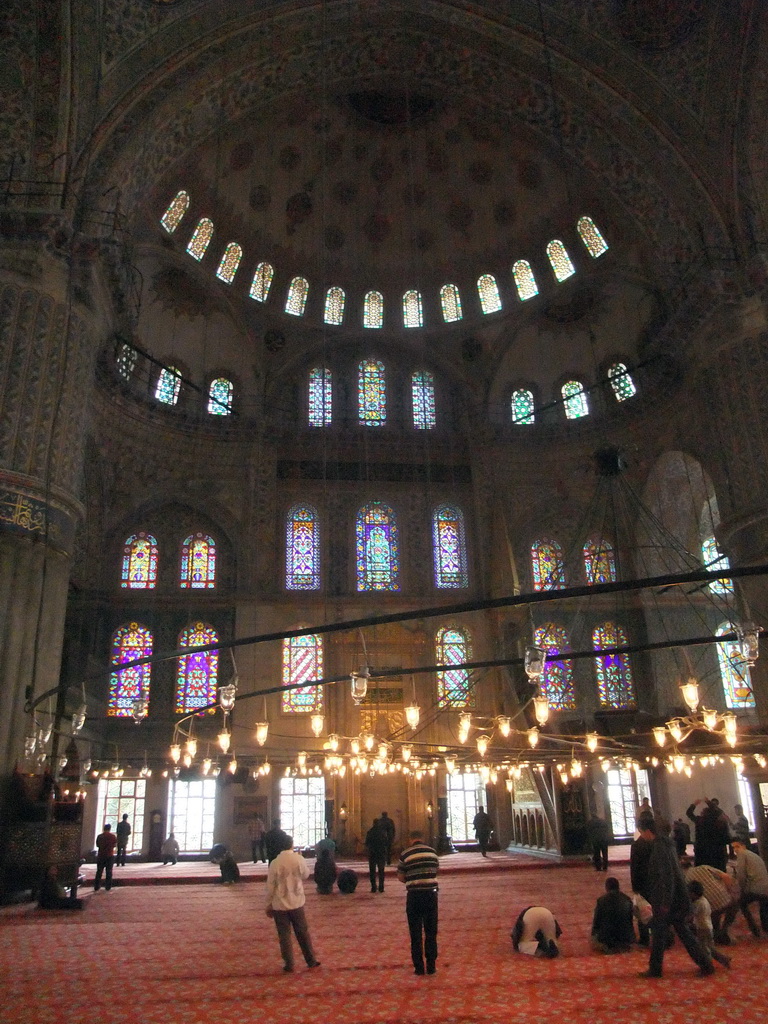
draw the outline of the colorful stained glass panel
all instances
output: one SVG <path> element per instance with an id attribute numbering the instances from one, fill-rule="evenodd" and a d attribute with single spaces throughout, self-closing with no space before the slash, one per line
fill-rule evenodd
<path id="1" fill-rule="evenodd" d="M 187 251 L 192 257 L 198 261 L 202 260 L 209 245 L 213 234 L 214 226 L 210 219 L 204 218 L 199 221 L 187 246 Z"/>
<path id="2" fill-rule="evenodd" d="M 178 660 L 174 714 L 193 714 L 215 703 L 217 698 L 218 668 L 219 656 L 217 650 L 205 652 L 197 652 L 181 656 Z M 179 649 L 203 646 L 218 642 L 218 635 L 215 630 L 201 622 L 198 622 L 181 633 L 178 639 Z"/>
<path id="3" fill-rule="evenodd" d="M 190 198 L 186 191 L 180 190 L 171 202 L 161 219 L 161 223 L 163 227 L 169 234 L 174 232 L 179 225 L 185 214 L 189 206 Z"/>
<path id="4" fill-rule="evenodd" d="M 224 378 L 217 378 L 210 383 L 207 407 L 208 413 L 212 415 L 226 416 L 231 415 L 232 411 L 233 391 L 233 385 L 231 381 Z"/>
<path id="5" fill-rule="evenodd" d="M 386 390 L 384 365 L 380 362 L 375 360 L 365 360 L 359 364 L 358 384 L 359 422 L 367 426 L 383 426 L 386 421 Z"/>
<path id="6" fill-rule="evenodd" d="M 107 713 L 109 717 L 128 717 L 132 715 L 134 701 L 140 696 L 148 700 L 150 691 L 151 665 L 143 665 L 113 672 L 110 677 Z M 112 644 L 111 665 L 114 667 L 151 656 L 153 651 L 153 637 L 151 632 L 134 621 L 127 625 L 119 628 L 114 634 Z"/>
<path id="7" fill-rule="evenodd" d="M 608 377 L 615 397 L 617 401 L 622 402 L 636 395 L 637 389 L 631 376 L 625 364 L 618 363 L 611 366 L 608 370 Z"/>
<path id="8" fill-rule="evenodd" d="M 577 222 L 577 229 L 580 236 L 591 256 L 596 258 L 603 254 L 609 247 L 603 236 L 591 218 L 583 215 Z"/>
<path id="9" fill-rule="evenodd" d="M 281 705 L 284 713 L 311 713 L 323 711 L 323 694 L 321 686 L 305 685 L 323 677 L 323 641 L 321 636 L 309 635 L 299 637 L 285 638 L 283 645 L 283 685 L 298 688 L 283 691 Z"/>
<path id="10" fill-rule="evenodd" d="M 556 239 L 549 242 L 546 248 L 548 258 L 557 281 L 561 282 L 567 279 L 575 273 L 575 268 L 562 241 Z"/>
<path id="11" fill-rule="evenodd" d="M 514 391 L 511 397 L 511 403 L 512 423 L 518 425 L 530 425 L 534 423 L 534 398 L 531 391 L 524 389 L 519 389 Z"/>
<path id="12" fill-rule="evenodd" d="M 236 274 L 242 258 L 242 248 L 237 242 L 231 242 L 227 246 L 223 255 L 216 273 L 216 277 L 225 283 L 231 283 Z"/>
<path id="13" fill-rule="evenodd" d="M 538 294 L 538 287 L 530 264 L 524 260 L 518 260 L 513 264 L 512 271 L 519 298 L 524 301 L 534 297 Z"/>
<path id="14" fill-rule="evenodd" d="M 143 532 L 139 532 L 127 538 L 123 551 L 121 582 L 121 588 L 128 589 L 152 589 L 156 586 L 158 551 L 157 542 L 153 535 Z"/>
<path id="15" fill-rule="evenodd" d="M 383 327 L 384 303 L 383 296 L 378 291 L 370 291 L 364 296 L 363 327 L 377 329 Z"/>
<path id="16" fill-rule="evenodd" d="M 296 316 L 303 316 L 305 310 L 309 287 L 307 280 L 303 277 L 297 276 L 291 281 L 288 292 L 285 308 L 286 313 Z"/>
<path id="17" fill-rule="evenodd" d="M 717 652 L 722 684 L 727 707 L 731 709 L 747 709 L 756 707 L 755 698 L 751 683 L 750 669 L 744 660 L 737 639 L 723 640 L 717 644 Z M 717 628 L 716 635 L 721 636 L 735 632 L 732 622 L 724 622 Z"/>
<path id="18" fill-rule="evenodd" d="M 130 380 L 134 372 L 136 366 L 138 355 L 137 351 L 130 344 L 124 343 L 119 348 L 116 360 L 116 366 L 119 374 L 126 380 Z"/>
<path id="19" fill-rule="evenodd" d="M 440 589 L 458 589 L 468 585 L 464 518 L 462 510 L 456 506 L 441 505 L 433 512 L 433 553 L 436 587 Z"/>
<path id="20" fill-rule="evenodd" d="M 501 310 L 502 306 L 497 284 L 495 278 L 489 274 L 485 274 L 480 277 L 477 283 L 478 293 L 483 314 L 489 314 Z"/>
<path id="21" fill-rule="evenodd" d="M 337 326 L 343 324 L 345 304 L 345 293 L 343 289 L 339 287 L 330 287 L 326 294 L 324 316 L 324 323 Z"/>
<path id="22" fill-rule="evenodd" d="M 332 418 L 332 373 L 329 368 L 317 367 L 310 370 L 308 386 L 308 413 L 309 425 L 313 427 L 331 426 Z"/>
<path id="23" fill-rule="evenodd" d="M 472 702 L 472 692 L 470 688 L 470 679 L 468 670 L 462 666 L 437 672 L 437 694 L 439 707 L 465 707 Z M 436 663 L 447 666 L 455 665 L 459 666 L 471 660 L 472 652 L 468 633 L 463 630 L 444 626 L 437 632 L 436 651 Z"/>
<path id="24" fill-rule="evenodd" d="M 412 374 L 412 403 L 414 427 L 421 430 L 432 429 L 436 426 L 434 377 L 429 371 L 417 371 Z"/>
<path id="25" fill-rule="evenodd" d="M 546 661 L 541 684 L 541 688 L 551 707 L 561 710 L 573 710 L 576 706 L 572 661 L 560 658 Z M 534 633 L 534 644 L 545 650 L 549 657 L 564 654 L 569 648 L 568 636 L 565 629 L 552 623 L 548 623 L 536 629 Z"/>
<path id="26" fill-rule="evenodd" d="M 614 554 L 612 545 L 605 539 L 594 539 L 587 542 L 583 548 L 583 553 L 587 583 L 591 585 L 615 582 L 616 578 L 616 572 Z"/>
<path id="27" fill-rule="evenodd" d="M 445 284 L 440 291 L 440 297 L 442 313 L 444 322 L 449 323 L 460 321 L 462 318 L 462 310 L 459 290 L 457 286 L 453 284 Z"/>
<path id="28" fill-rule="evenodd" d="M 423 326 L 422 301 L 421 294 L 415 290 L 408 290 L 403 297 L 403 320 L 405 328 L 414 328 Z"/>
<path id="29" fill-rule="evenodd" d="M 561 390 L 566 418 L 571 419 L 581 418 L 588 415 L 589 411 L 587 397 L 582 384 L 577 381 L 568 381 L 563 385 Z"/>
<path id="30" fill-rule="evenodd" d="M 295 505 L 288 511 L 286 534 L 286 589 L 291 590 L 317 590 L 320 586 L 320 553 L 319 520 L 317 512 L 313 507 L 306 505 Z"/>
<path id="31" fill-rule="evenodd" d="M 274 274 L 274 269 L 268 262 L 261 262 L 257 266 L 249 292 L 251 298 L 259 302 L 266 302 L 270 289 Z"/>
<path id="32" fill-rule="evenodd" d="M 374 503 L 359 510 L 356 526 L 357 579 L 357 588 L 358 592 L 371 591 L 399 591 L 399 558 L 397 525 L 393 511 L 388 507 L 380 503 Z"/>
<path id="33" fill-rule="evenodd" d="M 538 540 L 531 546 L 531 555 L 534 590 L 539 591 L 561 589 L 565 586 L 565 569 L 562 549 L 558 542 L 550 540 Z"/>
<path id="34" fill-rule="evenodd" d="M 182 589 L 214 589 L 216 580 L 216 545 L 214 540 L 209 536 L 202 533 L 197 533 L 186 538 L 182 546 L 180 577 L 180 585 Z"/>
<path id="35" fill-rule="evenodd" d="M 705 569 L 712 571 L 723 571 L 730 568 L 728 558 L 720 553 L 714 536 L 710 536 L 702 542 L 702 557 Z M 734 588 L 732 580 L 726 577 L 711 581 L 709 585 L 709 592 L 720 595 L 729 595 L 734 593 Z"/>
<path id="36" fill-rule="evenodd" d="M 599 700 L 602 707 L 616 709 L 633 708 L 636 703 L 634 685 L 629 657 L 626 653 L 602 654 L 595 657 L 595 667 L 598 689 Z M 598 652 L 609 648 L 626 646 L 628 642 L 626 635 L 621 627 L 613 623 L 605 623 L 594 629 L 592 637 L 594 650 Z"/>
<path id="37" fill-rule="evenodd" d="M 177 403 L 179 397 L 181 384 L 181 376 L 177 369 L 172 367 L 162 369 L 158 377 L 155 389 L 155 398 L 164 404 L 173 405 Z"/>

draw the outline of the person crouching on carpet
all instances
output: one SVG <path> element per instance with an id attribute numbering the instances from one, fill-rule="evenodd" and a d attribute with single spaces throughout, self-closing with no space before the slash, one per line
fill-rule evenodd
<path id="1" fill-rule="evenodd" d="M 220 866 L 221 880 L 223 884 L 232 884 L 240 880 L 240 872 L 236 861 L 230 850 L 224 844 L 218 843 L 212 847 L 210 855 L 212 861 Z"/>
<path id="2" fill-rule="evenodd" d="M 635 940 L 633 917 L 633 902 L 627 894 L 620 891 L 620 884 L 617 878 L 610 876 L 605 881 L 605 894 L 598 898 L 594 913 L 591 934 L 591 944 L 593 951 L 608 954 L 629 952 Z"/>
<path id="3" fill-rule="evenodd" d="M 559 924 L 550 910 L 540 906 L 531 906 L 524 909 L 518 917 L 511 934 L 514 951 L 539 957 L 556 958 L 560 953 L 556 940 L 563 933 Z"/>

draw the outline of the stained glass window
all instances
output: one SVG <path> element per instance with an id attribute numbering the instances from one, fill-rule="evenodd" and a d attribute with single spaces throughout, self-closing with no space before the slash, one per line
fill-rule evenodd
<path id="1" fill-rule="evenodd" d="M 224 378 L 217 378 L 210 383 L 207 407 L 208 414 L 227 416 L 232 414 L 233 388 L 233 382 Z"/>
<path id="2" fill-rule="evenodd" d="M 553 271 L 558 282 L 561 282 L 567 279 L 575 273 L 575 269 L 573 264 L 562 241 L 556 239 L 549 242 L 546 248 L 548 258 Z"/>
<path id="3" fill-rule="evenodd" d="M 436 424 L 434 380 L 433 375 L 427 371 L 415 371 L 412 376 L 412 402 L 414 426 L 417 429 L 433 429 Z"/>
<path id="4" fill-rule="evenodd" d="M 208 535 L 198 532 L 186 538 L 182 546 L 180 576 L 180 585 L 182 589 L 211 589 L 215 588 L 216 572 L 216 545 L 214 540 Z"/>
<path id="5" fill-rule="evenodd" d="M 359 422 L 369 426 L 382 426 L 386 421 L 386 391 L 384 366 L 381 362 L 373 360 L 365 360 L 359 364 L 358 381 Z"/>
<path id="6" fill-rule="evenodd" d="M 119 348 L 116 359 L 116 366 L 119 373 L 125 380 L 129 380 L 133 374 L 136 366 L 138 355 L 137 351 L 130 344 L 124 343 Z"/>
<path id="7" fill-rule="evenodd" d="M 551 707 L 557 709 L 570 710 L 576 707 L 572 662 L 568 659 L 546 660 L 541 684 L 541 688 Z M 534 630 L 534 644 L 546 651 L 547 655 L 561 655 L 569 649 L 568 635 L 564 628 L 552 623 L 548 623 Z"/>
<path id="8" fill-rule="evenodd" d="M 524 425 L 530 425 L 534 423 L 534 398 L 531 391 L 524 389 L 519 389 L 514 391 L 511 397 L 511 411 L 513 424 Z"/>
<path id="9" fill-rule="evenodd" d="M 391 508 L 379 502 L 375 502 L 362 508 L 357 516 L 356 533 L 357 587 L 358 592 L 369 591 L 399 591 L 399 562 L 398 533 L 395 515 Z"/>
<path id="10" fill-rule="evenodd" d="M 630 374 L 625 364 L 621 363 L 617 363 L 608 368 L 608 377 L 616 400 L 621 402 L 636 395 L 637 389 Z"/>
<path id="11" fill-rule="evenodd" d="M 288 713 L 311 713 L 323 711 L 323 692 L 321 686 L 308 685 L 314 680 L 323 679 L 323 638 L 317 634 L 297 637 L 285 638 L 283 642 L 283 686 L 297 685 L 298 689 L 286 690 L 282 693 L 282 711 Z"/>
<path id="12" fill-rule="evenodd" d="M 581 418 L 588 415 L 589 411 L 587 397 L 582 384 L 577 381 L 568 381 L 563 385 L 561 390 L 566 418 L 571 419 Z"/>
<path id="13" fill-rule="evenodd" d="M 443 318 L 446 323 L 456 322 L 462 319 L 462 310 L 459 290 L 457 286 L 453 284 L 445 284 L 440 291 L 440 296 Z"/>
<path id="14" fill-rule="evenodd" d="M 531 547 L 531 553 L 534 590 L 538 591 L 558 589 L 562 589 L 565 585 L 565 571 L 563 553 L 560 545 L 557 541 L 544 539 L 535 541 Z"/>
<path id="15" fill-rule="evenodd" d="M 189 206 L 190 198 L 186 191 L 180 190 L 176 195 L 168 207 L 161 220 L 161 224 L 168 233 L 173 233 L 179 225 Z"/>
<path id="16" fill-rule="evenodd" d="M 148 700 L 150 688 L 151 665 L 141 665 L 110 674 L 110 678 L 107 714 L 114 717 L 131 717 L 135 699 L 140 696 Z M 114 633 L 112 641 L 111 666 L 116 666 L 151 656 L 153 651 L 153 636 L 149 630 L 134 621 L 121 627 Z"/>
<path id="17" fill-rule="evenodd" d="M 197 260 L 200 261 L 204 256 L 212 237 L 214 228 L 211 219 L 204 218 L 199 221 L 187 246 L 187 252 Z"/>
<path id="18" fill-rule="evenodd" d="M 294 506 L 288 511 L 286 533 L 286 589 L 291 590 L 317 590 L 320 586 L 320 551 L 319 520 L 317 512 L 313 507 L 301 504 Z"/>
<path id="19" fill-rule="evenodd" d="M 609 247 L 604 238 L 592 219 L 586 216 L 582 216 L 577 223 L 577 229 L 580 236 L 591 256 L 596 258 L 603 254 Z"/>
<path id="20" fill-rule="evenodd" d="M 303 316 L 305 309 L 309 287 L 307 280 L 303 277 L 297 276 L 291 282 L 289 288 L 285 306 L 285 312 L 295 316 Z"/>
<path id="21" fill-rule="evenodd" d="M 466 587 L 468 583 L 464 518 L 462 510 L 456 506 L 441 505 L 434 510 L 432 523 L 433 533 L 433 552 L 436 587 L 440 589 L 454 589 Z"/>
<path id="22" fill-rule="evenodd" d="M 227 246 L 223 255 L 216 273 L 216 276 L 225 283 L 231 283 L 238 269 L 242 256 L 242 248 L 237 242 L 230 242 Z"/>
<path id="23" fill-rule="evenodd" d="M 326 294 L 324 316 L 325 323 L 331 325 L 340 325 L 343 323 L 345 304 L 345 293 L 343 289 L 339 287 L 330 287 Z"/>
<path id="24" fill-rule="evenodd" d="M 218 666 L 219 658 L 218 650 L 204 652 L 197 652 L 181 656 L 178 660 L 174 714 L 189 714 L 198 712 L 217 701 Z M 215 630 L 201 622 L 197 622 L 180 634 L 178 641 L 178 649 L 198 647 L 217 643 L 219 638 Z"/>
<path id="25" fill-rule="evenodd" d="M 156 587 L 158 550 L 156 539 L 150 533 L 140 532 L 127 538 L 123 551 L 121 582 L 121 587 L 129 589 L 152 589 Z"/>
<path id="26" fill-rule="evenodd" d="M 313 427 L 329 426 L 332 421 L 332 374 L 330 368 L 316 367 L 311 370 L 309 375 L 308 394 L 309 425 Z"/>
<path id="27" fill-rule="evenodd" d="M 721 554 L 717 546 L 714 536 L 710 536 L 702 542 L 702 556 L 705 570 L 714 571 L 723 571 L 730 568 L 728 557 Z M 734 593 L 733 581 L 729 578 L 724 577 L 708 583 L 710 592 L 721 595 L 729 595 Z"/>
<path id="28" fill-rule="evenodd" d="M 484 274 L 478 280 L 477 285 L 482 311 L 485 315 L 501 310 L 502 305 L 496 281 L 494 277 L 489 274 Z"/>
<path id="29" fill-rule="evenodd" d="M 366 328 L 383 328 L 384 302 L 382 294 L 376 291 L 368 291 L 364 297 L 363 326 Z"/>
<path id="30" fill-rule="evenodd" d="M 583 548 L 586 580 L 589 585 L 608 583 L 616 580 L 615 558 L 613 548 L 609 541 L 598 538 L 587 541 Z"/>
<path id="31" fill-rule="evenodd" d="M 731 709 L 756 708 L 749 667 L 743 659 L 737 639 L 722 640 L 717 645 L 718 660 L 725 699 L 727 707 Z M 735 632 L 732 622 L 724 622 L 717 628 L 716 635 L 721 636 Z"/>
<path id="32" fill-rule="evenodd" d="M 595 665 L 599 698 L 602 707 L 618 709 L 635 707 L 636 700 L 630 662 L 627 653 L 616 653 L 596 656 Z M 596 652 L 610 648 L 626 646 L 628 642 L 627 637 L 622 627 L 614 623 L 609 622 L 596 627 L 592 634 L 593 646 Z"/>
<path id="33" fill-rule="evenodd" d="M 538 289 L 532 269 L 529 263 L 524 260 L 518 260 L 513 264 L 512 271 L 516 286 L 519 298 L 524 301 L 538 295 Z"/>
<path id="34" fill-rule="evenodd" d="M 257 266 L 249 292 L 251 298 L 260 302 L 266 302 L 270 289 L 274 273 L 273 267 L 268 262 L 261 262 Z"/>
<path id="35" fill-rule="evenodd" d="M 457 667 L 437 672 L 437 690 L 438 702 L 441 707 L 464 707 L 473 702 L 469 674 L 467 668 Z M 469 634 L 464 630 L 451 627 L 443 627 L 437 632 L 436 643 L 436 663 L 448 666 L 454 665 L 459 666 L 471 660 L 472 654 Z"/>
<path id="36" fill-rule="evenodd" d="M 175 405 L 179 398 L 181 383 L 181 376 L 178 370 L 174 367 L 162 368 L 158 377 L 155 389 L 155 398 L 164 404 Z"/>
<path id="37" fill-rule="evenodd" d="M 409 290 L 403 296 L 403 320 L 405 328 L 413 328 L 423 326 L 422 302 L 421 294 L 415 290 Z"/>

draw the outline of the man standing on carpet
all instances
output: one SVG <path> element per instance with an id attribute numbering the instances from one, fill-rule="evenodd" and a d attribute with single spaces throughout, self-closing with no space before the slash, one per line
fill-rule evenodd
<path id="1" fill-rule="evenodd" d="M 280 826 L 280 820 L 275 818 L 272 822 L 272 826 L 263 836 L 263 847 L 266 855 L 267 863 L 271 863 L 279 854 L 285 848 L 284 843 L 287 836 Z"/>
<path id="2" fill-rule="evenodd" d="M 293 850 L 293 838 L 284 834 L 282 849 L 270 863 L 267 878 L 267 901 L 266 914 L 275 921 L 285 972 L 294 972 L 294 957 L 291 928 L 295 935 L 308 967 L 315 968 L 320 966 L 313 949 L 304 909 L 305 899 L 303 883 L 310 876 L 306 860 Z"/>
<path id="3" fill-rule="evenodd" d="M 438 892 L 437 875 L 439 868 L 439 860 L 435 850 L 423 842 L 423 832 L 413 830 L 410 834 L 410 845 L 403 850 L 398 863 L 398 878 L 406 885 L 406 911 L 410 936 L 412 961 L 415 975 L 424 975 L 426 962 L 426 974 L 435 974 L 438 954 L 437 938 L 438 924 Z"/>
<path id="4" fill-rule="evenodd" d="M 128 844 L 132 829 L 128 821 L 128 814 L 123 814 L 122 819 L 118 824 L 116 828 L 117 849 L 116 862 L 116 866 L 125 866 L 127 849 Z"/>
<path id="5" fill-rule="evenodd" d="M 376 883 L 378 874 L 378 892 L 384 892 L 385 867 L 387 854 L 387 836 L 378 819 L 374 819 L 372 826 L 366 833 L 365 844 L 368 852 L 369 872 L 372 894 L 377 891 Z"/>
<path id="6" fill-rule="evenodd" d="M 473 819 L 473 826 L 477 839 L 480 851 L 483 857 L 487 857 L 487 851 L 492 830 L 492 823 L 490 817 L 481 805 Z"/>
<path id="7" fill-rule="evenodd" d="M 97 852 L 96 873 L 94 883 L 94 892 L 99 891 L 102 875 L 105 874 L 105 890 L 110 891 L 112 884 L 112 877 L 115 851 L 117 844 L 117 837 L 111 832 L 111 823 L 105 823 L 103 832 L 97 836 L 96 842 Z"/>

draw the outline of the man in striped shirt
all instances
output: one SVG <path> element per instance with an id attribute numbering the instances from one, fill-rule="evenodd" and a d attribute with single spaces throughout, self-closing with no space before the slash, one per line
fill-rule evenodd
<path id="1" fill-rule="evenodd" d="M 434 849 L 423 842 L 423 832 L 413 830 L 410 834 L 410 844 L 401 854 L 398 865 L 398 877 L 406 886 L 406 908 L 411 944 L 411 953 L 415 975 L 435 974 L 438 952 L 437 941 L 438 919 L 438 895 L 437 874 L 439 867 L 438 857 Z"/>

